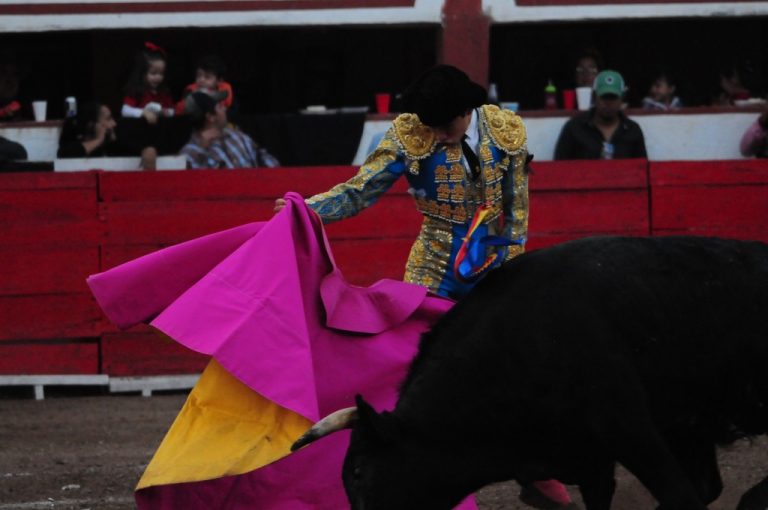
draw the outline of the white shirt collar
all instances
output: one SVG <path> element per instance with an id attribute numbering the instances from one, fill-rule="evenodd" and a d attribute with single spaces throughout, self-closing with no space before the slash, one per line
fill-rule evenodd
<path id="1" fill-rule="evenodd" d="M 470 122 L 465 134 L 467 138 L 466 140 L 471 149 L 477 154 L 477 148 L 479 144 L 479 140 L 478 117 L 477 109 L 473 109 Z"/>

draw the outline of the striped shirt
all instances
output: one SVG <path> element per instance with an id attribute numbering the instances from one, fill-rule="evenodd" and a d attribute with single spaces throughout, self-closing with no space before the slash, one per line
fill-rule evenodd
<path id="1" fill-rule="evenodd" d="M 187 144 L 181 149 L 180 154 L 186 156 L 188 168 L 197 169 L 210 168 L 214 169 L 223 168 L 251 168 L 263 166 L 274 167 L 279 165 L 276 159 L 267 153 L 265 149 L 260 149 L 248 135 L 236 129 L 224 128 L 222 136 L 211 142 L 207 148 L 203 148 L 200 144 L 200 138 L 195 132 Z"/>

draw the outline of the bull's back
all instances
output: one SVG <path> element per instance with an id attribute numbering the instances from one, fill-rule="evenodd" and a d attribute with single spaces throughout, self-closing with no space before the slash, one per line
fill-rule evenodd
<path id="1" fill-rule="evenodd" d="M 647 238 L 603 237 L 579 240 L 524 255 L 511 261 L 479 285 L 471 300 L 483 303 L 497 299 L 507 299 L 509 304 L 520 307 L 535 314 L 533 318 L 564 317 L 575 319 L 580 315 L 600 320 L 628 333 L 638 325 L 638 319 L 644 323 L 664 322 L 658 325 L 669 332 L 685 324 L 685 331 L 699 324 L 727 323 L 732 328 L 744 329 L 768 302 L 768 245 L 763 243 L 709 238 L 684 237 Z"/>
<path id="2" fill-rule="evenodd" d="M 764 317 L 768 304 L 768 246 L 762 243 L 694 237 L 638 238 L 605 237 L 579 240 L 522 255 L 492 273 L 446 316 L 427 337 L 412 372 L 433 372 L 436 390 L 456 379 L 462 380 L 465 393 L 483 394 L 514 407 L 514 398 L 555 398 L 546 407 L 591 405 L 586 399 L 600 399 L 611 385 L 636 386 L 649 395 L 656 414 L 672 420 L 688 419 L 712 409 L 723 413 L 726 428 L 738 417 L 742 429 L 751 427 L 741 410 L 758 405 L 768 391 L 768 321 Z M 557 402 L 557 392 L 570 394 L 571 401 Z"/>

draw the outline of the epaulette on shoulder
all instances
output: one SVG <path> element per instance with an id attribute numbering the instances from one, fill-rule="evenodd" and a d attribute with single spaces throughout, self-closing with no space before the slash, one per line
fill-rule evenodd
<path id="1" fill-rule="evenodd" d="M 503 110 L 494 105 L 485 105 L 482 107 L 484 119 L 488 133 L 495 145 L 508 154 L 513 155 L 518 153 L 526 149 L 527 136 L 525 127 L 521 118 L 513 112 L 509 110 Z"/>
<path id="2" fill-rule="evenodd" d="M 407 158 L 418 160 L 423 159 L 431 155 L 435 146 L 435 135 L 432 129 L 421 123 L 417 115 L 410 113 L 405 113 L 398 116 L 393 123 L 396 141 L 401 150 L 404 152 Z"/>

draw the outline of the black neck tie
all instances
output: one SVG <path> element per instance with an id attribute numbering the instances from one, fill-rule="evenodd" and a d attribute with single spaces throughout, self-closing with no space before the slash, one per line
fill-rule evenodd
<path id="1" fill-rule="evenodd" d="M 480 173 L 480 164 L 479 160 L 474 152 L 466 141 L 468 135 L 463 135 L 461 142 L 462 151 L 469 165 L 472 175 L 472 180 L 477 180 Z"/>

